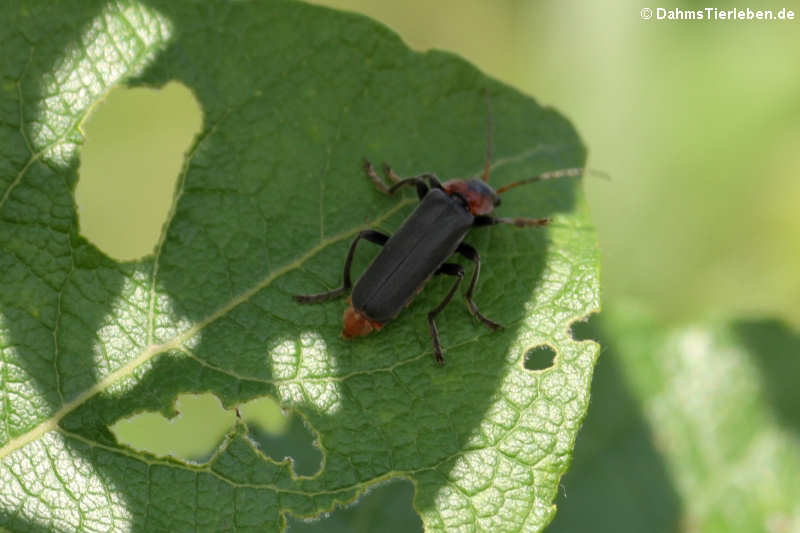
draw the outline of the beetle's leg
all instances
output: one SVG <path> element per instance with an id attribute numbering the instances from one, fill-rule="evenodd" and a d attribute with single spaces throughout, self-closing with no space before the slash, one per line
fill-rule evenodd
<path id="1" fill-rule="evenodd" d="M 351 288 L 352 284 L 350 273 L 351 265 L 356 247 L 359 240 L 363 238 L 375 244 L 384 245 L 389 238 L 386 234 L 373 230 L 362 230 L 351 244 L 346 257 L 343 274 L 343 286 L 334 290 L 318 294 L 304 295 L 294 295 L 293 298 L 300 303 L 316 303 L 325 301 L 342 296 Z"/>
<path id="2" fill-rule="evenodd" d="M 502 326 L 484 316 L 479 310 L 472 298 L 473 291 L 478 280 L 480 271 L 480 257 L 476 249 L 468 244 L 462 242 L 456 250 L 456 251 L 466 258 L 474 262 L 475 264 L 471 281 L 465 296 L 470 312 L 492 330 L 502 329 Z"/>
<path id="3" fill-rule="evenodd" d="M 441 346 L 438 328 L 434 320 L 436 315 L 443 310 L 452 298 L 464 276 L 464 270 L 462 266 L 454 263 L 443 263 L 435 273 L 438 274 L 444 274 L 457 276 L 458 278 L 442 302 L 428 314 L 428 321 L 433 344 L 436 361 L 440 365 L 444 364 L 443 352 Z"/>
<path id="4" fill-rule="evenodd" d="M 373 166 L 367 158 L 363 158 L 363 167 L 366 174 L 369 179 L 373 182 L 377 189 L 385 194 L 389 194 L 389 188 L 383 180 L 379 177 L 375 171 Z"/>
<path id="5" fill-rule="evenodd" d="M 364 157 L 364 169 L 368 177 L 375 185 L 378 190 L 389 195 L 393 195 L 396 190 L 402 186 L 412 184 L 416 186 L 418 196 L 420 200 L 428 193 L 428 187 L 425 183 L 423 178 L 430 175 L 425 174 L 405 179 L 401 179 L 387 166 L 387 176 L 394 182 L 391 187 L 387 186 L 383 179 L 380 178 L 375 171 L 373 166 L 369 160 Z"/>
<path id="6" fill-rule="evenodd" d="M 432 174 L 426 173 L 416 176 L 403 179 L 397 182 L 388 190 L 389 194 L 393 194 L 396 190 L 405 185 L 410 185 L 412 184 L 416 186 L 418 198 L 422 200 L 427 193 L 429 189 L 428 185 L 425 184 L 425 178 L 427 178 L 431 186 L 435 188 L 443 188 L 437 177 Z"/>
<path id="7" fill-rule="evenodd" d="M 429 186 L 433 188 L 444 189 L 440 181 L 436 175 L 429 173 L 423 173 L 411 179 L 419 178 L 422 179 L 427 178 L 429 182 Z M 383 172 L 392 182 L 396 184 L 404 180 L 394 172 L 390 165 L 383 163 Z"/>
<path id="8" fill-rule="evenodd" d="M 394 183 L 400 182 L 402 178 L 395 173 L 389 164 L 383 163 L 382 167 L 384 174 L 388 179 Z"/>
<path id="9" fill-rule="evenodd" d="M 425 182 L 426 178 L 431 187 L 442 189 L 443 187 L 440 181 L 434 174 L 428 173 L 424 173 L 413 177 L 402 179 L 394 173 L 388 165 L 384 165 L 384 170 L 390 180 L 394 182 L 392 186 L 388 187 L 384 181 L 378 176 L 369 160 L 364 157 L 364 169 L 368 177 L 380 191 L 386 194 L 393 195 L 396 190 L 405 185 L 415 185 L 417 190 L 417 195 L 420 200 L 427 194 L 429 187 Z"/>
<path id="10" fill-rule="evenodd" d="M 520 228 L 524 227 L 541 226 L 549 224 L 551 220 L 550 218 L 530 218 L 516 217 L 512 218 L 502 217 L 496 217 L 483 215 L 479 215 L 474 217 L 473 227 L 481 227 L 499 224 L 510 224 Z"/>

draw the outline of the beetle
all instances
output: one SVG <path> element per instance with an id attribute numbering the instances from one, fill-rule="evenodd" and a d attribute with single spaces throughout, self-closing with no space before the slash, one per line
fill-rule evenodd
<path id="1" fill-rule="evenodd" d="M 382 168 L 387 179 L 393 183 L 389 186 L 378 176 L 369 160 L 364 157 L 363 170 L 378 190 L 389 195 L 406 186 L 414 185 L 420 202 L 392 236 L 370 229 L 361 231 L 351 243 L 345 259 L 342 286 L 324 293 L 292 296 L 299 303 L 318 303 L 342 296 L 353 289 L 343 316 L 342 336 L 346 339 L 362 336 L 381 328 L 400 313 L 415 297 L 435 274 L 449 275 L 457 278 L 441 303 L 428 313 L 427 318 L 436 362 L 441 365 L 445 362 L 435 318 L 450 302 L 464 277 L 464 268 L 458 264 L 445 261 L 456 252 L 475 264 L 465 296 L 469 312 L 491 330 L 502 329 L 501 325 L 482 315 L 473 299 L 473 293 L 479 277 L 481 261 L 478 250 L 463 241 L 470 229 L 507 223 L 520 228 L 547 225 L 550 218 L 495 217 L 491 213 L 501 202 L 499 195 L 517 186 L 547 179 L 581 175 L 584 168 L 571 168 L 552 171 L 505 185 L 495 191 L 488 183 L 491 164 L 491 114 L 489 114 L 486 159 L 481 179 L 454 179 L 442 183 L 435 174 L 425 173 L 401 180 L 386 163 Z M 363 239 L 383 247 L 353 286 L 351 279 L 351 265 L 357 244 Z"/>

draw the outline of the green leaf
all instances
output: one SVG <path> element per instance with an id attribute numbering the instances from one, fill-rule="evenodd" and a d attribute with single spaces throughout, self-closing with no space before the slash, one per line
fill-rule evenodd
<path id="1" fill-rule="evenodd" d="M 797 413 L 800 395 L 795 382 L 800 371 L 800 335 L 777 321 L 746 319 L 671 327 L 660 326 L 639 308 L 620 306 L 605 311 L 590 333 L 607 347 L 600 358 L 592 388 L 592 405 L 577 444 L 573 466 L 564 481 L 566 497 L 559 504 L 559 513 L 548 532 L 592 531 L 603 532 L 674 532 L 686 524 L 701 532 L 795 531 L 799 522 L 797 502 L 800 498 L 800 418 Z"/>
<path id="2" fill-rule="evenodd" d="M 414 505 L 428 530 L 540 531 L 555 515 L 553 502 L 586 408 L 597 344 L 572 340 L 569 324 L 598 309 L 598 253 L 579 183 L 574 178 L 531 185 L 505 195 L 501 215 L 553 217 L 547 229 L 487 228 L 467 237 L 483 256 L 482 278 L 474 297 L 485 314 L 507 326 L 497 334 L 474 322 L 460 302 L 448 307 L 438 320 L 448 363 L 443 369 L 434 365 L 425 315 L 445 296 L 450 281 L 435 279 L 399 318 L 371 337 L 348 343 L 338 336 L 344 301 L 300 307 L 289 296 L 338 286 L 345 252 L 355 233 L 370 226 L 392 231 L 415 205 L 410 194 L 398 200 L 380 195 L 361 173 L 361 156 L 390 162 L 401 175 L 433 170 L 444 178 L 471 176 L 481 171 L 486 143 L 486 90 L 492 96 L 495 185 L 554 169 L 583 165 L 586 153 L 571 125 L 555 112 L 486 77 L 459 58 L 440 52 L 412 53 L 387 29 L 365 18 L 292 2 L 232 3 L 122 2 L 26 2 L 4 11 L 0 143 L 0 410 L 0 525 L 14 531 L 159 531 L 280 530 L 287 514 L 309 518 L 353 500 L 370 487 L 396 477 L 414 482 Z M 194 92 L 204 111 L 204 129 L 187 155 L 165 231 L 152 255 L 134 262 L 117 263 L 81 237 L 74 201 L 82 121 L 108 90 L 120 82 L 157 86 L 178 79 Z M 142 410 L 171 414 L 178 393 L 215 393 L 227 408 L 267 395 L 300 414 L 318 436 L 324 462 L 315 476 L 295 476 L 289 463 L 266 457 L 238 423 L 206 464 L 192 464 L 133 450 L 116 442 L 108 427 Z M 526 350 L 544 343 L 558 352 L 553 368 L 533 372 L 523 368 Z M 374 250 L 359 250 L 354 270 L 360 273 Z"/>

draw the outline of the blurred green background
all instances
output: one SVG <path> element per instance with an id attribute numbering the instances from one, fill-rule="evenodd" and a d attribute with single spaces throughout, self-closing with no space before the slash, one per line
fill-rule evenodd
<path id="1" fill-rule="evenodd" d="M 766 349 L 795 350 L 800 314 L 800 218 L 796 214 L 800 199 L 800 21 L 643 21 L 639 10 L 660 6 L 624 0 L 608 5 L 569 0 L 533 2 L 506 0 L 487 1 L 388 2 L 338 0 L 319 3 L 365 14 L 390 26 L 415 50 L 437 48 L 459 54 L 488 73 L 570 117 L 589 148 L 589 166 L 611 175 L 610 181 L 587 177 L 584 183 L 602 251 L 604 306 L 614 317 L 640 315 L 663 331 L 696 323 L 721 323 L 728 319 L 768 316 L 790 324 L 774 326 L 784 340 Z M 615 507 L 615 531 L 707 530 L 709 522 L 693 523 L 691 489 L 683 486 L 658 434 L 653 438 L 654 418 L 645 401 L 649 396 L 621 365 L 628 359 L 613 354 L 627 332 L 626 317 L 594 322 L 582 333 L 611 347 L 601 357 L 587 427 L 579 436 L 574 468 L 564 481 L 565 494 L 553 529 L 567 531 L 585 527 L 602 530 L 603 504 Z M 119 89 L 111 93 L 88 120 L 77 195 L 82 233 L 115 259 L 133 259 L 152 252 L 167 213 L 183 155 L 200 127 L 201 113 L 188 91 L 177 84 L 161 90 Z M 158 414 L 144 425 L 116 428 L 118 435 L 150 450 L 198 459 L 208 455 L 234 420 L 207 397 L 205 410 L 216 413 L 222 421 L 204 441 L 192 431 L 180 431 L 160 444 L 144 444 L 136 434 L 164 433 Z M 607 493 L 601 500 L 576 486 L 594 475 L 610 482 L 595 489 Z M 793 516 L 763 530 L 800 531 L 800 509 Z M 644 504 L 633 505 L 628 495 L 638 484 L 651 490 Z M 763 9 L 791 8 L 800 18 L 800 5 L 787 2 L 750 6 Z M 660 7 L 701 10 L 706 5 L 685 0 Z M 262 424 L 278 432 L 297 424 L 287 420 Z M 400 483 L 401 500 L 411 502 L 409 489 Z M 608 430 L 621 417 L 623 435 Z M 184 424 L 194 407 L 180 408 Z M 641 358 L 654 357 L 655 350 L 642 349 Z M 723 3 L 713 5 L 720 9 L 743 6 Z M 274 405 L 263 411 L 280 417 Z M 627 460 L 608 457 L 609 449 Z"/>

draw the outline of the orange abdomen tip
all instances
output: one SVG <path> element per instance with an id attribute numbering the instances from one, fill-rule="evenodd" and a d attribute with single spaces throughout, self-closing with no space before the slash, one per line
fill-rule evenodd
<path id="1" fill-rule="evenodd" d="M 343 338 L 348 339 L 366 335 L 370 333 L 374 330 L 378 330 L 382 328 L 383 324 L 372 320 L 367 317 L 361 312 L 354 309 L 352 303 L 348 301 L 348 306 L 345 310 L 343 316 L 343 328 L 341 334 Z"/>

